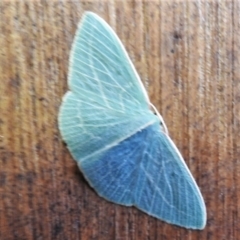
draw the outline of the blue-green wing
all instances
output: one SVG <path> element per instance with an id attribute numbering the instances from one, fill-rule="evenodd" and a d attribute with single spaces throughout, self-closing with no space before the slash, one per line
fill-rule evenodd
<path id="1" fill-rule="evenodd" d="M 174 144 L 168 136 L 160 130 L 158 122 L 147 127 L 121 142 L 121 143 L 101 153 L 97 156 L 92 157 L 87 161 L 80 162 L 80 167 L 89 183 L 97 191 L 99 195 L 113 202 L 129 206 L 133 205 L 145 212 L 167 222 L 188 228 L 197 229 L 203 229 L 206 223 L 206 211 L 204 202 L 200 192 L 191 174 Z"/>
<path id="2" fill-rule="evenodd" d="M 65 94 L 60 110 L 59 117 L 59 126 L 62 135 L 76 161 L 88 158 L 91 155 L 100 152 L 117 144 L 121 141 L 155 121 L 158 121 L 155 116 L 149 109 L 149 101 L 145 90 L 123 46 L 117 36 L 105 21 L 92 12 L 85 13 L 77 31 L 73 45 L 70 58 L 69 77 L 68 79 L 70 91 Z"/>

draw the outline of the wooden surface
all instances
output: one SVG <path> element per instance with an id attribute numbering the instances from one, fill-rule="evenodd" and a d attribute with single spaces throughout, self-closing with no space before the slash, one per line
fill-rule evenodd
<path id="1" fill-rule="evenodd" d="M 240 239 L 240 37 L 240 1 L 197 0 L 193 1 L 113 1 L 27 1 L 0 1 L 0 236 L 0 240 L 25 239 L 66 239 L 135 240 L 148 239 L 155 240 L 182 239 L 186 240 L 207 239 Z M 61 139 L 58 129 L 57 116 L 61 99 L 67 88 L 68 57 L 75 31 L 84 10 L 94 11 L 104 18 L 114 28 L 126 47 L 149 93 L 151 100 L 159 110 L 165 120 L 171 136 L 182 153 L 200 188 L 206 202 L 208 219 L 206 228 L 202 231 L 193 231 L 170 225 L 149 216 L 136 209 L 120 206 L 110 203 L 99 197 L 87 184 Z"/>

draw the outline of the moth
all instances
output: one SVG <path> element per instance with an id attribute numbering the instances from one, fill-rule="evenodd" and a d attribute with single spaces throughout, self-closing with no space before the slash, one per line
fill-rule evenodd
<path id="1" fill-rule="evenodd" d="M 169 223 L 192 229 L 204 229 L 206 222 L 206 207 L 202 196 L 196 183 L 177 148 L 170 138 L 165 124 L 162 118 L 150 101 L 147 93 L 123 45 L 115 33 L 107 23 L 97 15 L 91 12 L 85 12 L 77 30 L 70 55 L 70 62 L 68 80 L 69 89 L 63 98 L 58 117 L 59 127 L 62 137 L 84 176 L 92 188 L 102 197 L 109 201 L 126 206 L 134 206 L 148 214 Z"/>

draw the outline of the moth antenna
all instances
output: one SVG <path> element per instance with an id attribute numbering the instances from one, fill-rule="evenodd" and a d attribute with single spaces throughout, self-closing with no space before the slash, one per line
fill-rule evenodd
<path id="1" fill-rule="evenodd" d="M 162 124 L 164 133 L 168 135 L 169 135 L 169 133 L 166 125 L 162 117 L 156 108 L 151 102 L 150 104 L 151 106 L 155 112 L 159 119 Z"/>

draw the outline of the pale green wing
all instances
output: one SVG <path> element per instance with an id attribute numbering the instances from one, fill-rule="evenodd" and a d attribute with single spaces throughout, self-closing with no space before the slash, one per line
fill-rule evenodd
<path id="1" fill-rule="evenodd" d="M 76 160 L 85 160 L 98 153 L 118 144 L 123 140 L 144 128 L 154 122 L 159 121 L 149 109 L 149 101 L 145 90 L 123 46 L 117 36 L 105 21 L 91 12 L 85 13 L 77 31 L 70 57 L 69 79 L 69 85 L 70 91 L 66 93 L 61 106 L 59 117 L 59 125 L 63 138 L 67 144 L 72 154 Z"/>
<path id="2" fill-rule="evenodd" d="M 77 31 L 71 54 L 69 74 L 69 84 L 70 90 L 77 94 L 82 99 L 86 101 L 90 98 L 96 101 L 101 101 L 100 104 L 104 104 L 106 107 L 121 110 L 126 112 L 126 110 L 148 109 L 149 100 L 147 94 L 139 77 L 127 53 L 119 39 L 115 33 L 105 21 L 94 13 L 88 12 L 84 14 L 84 15 Z"/>

